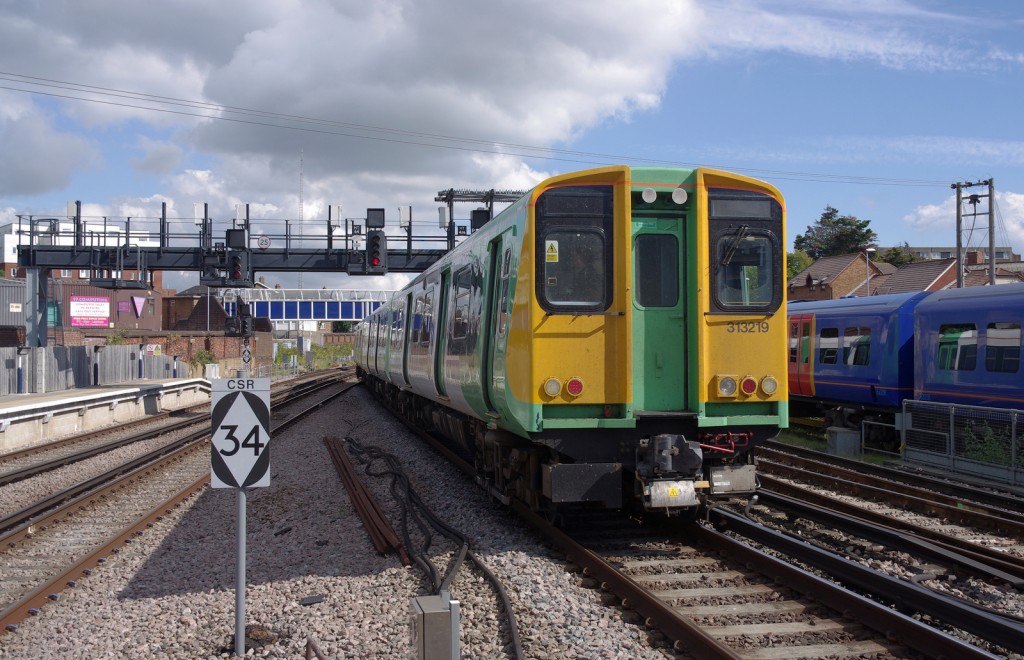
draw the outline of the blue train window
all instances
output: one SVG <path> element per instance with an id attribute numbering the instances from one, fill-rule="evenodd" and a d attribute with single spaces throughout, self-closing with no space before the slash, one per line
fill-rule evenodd
<path id="1" fill-rule="evenodd" d="M 870 358 L 870 340 L 871 332 L 869 327 L 847 327 L 844 332 L 844 345 L 843 360 L 844 364 L 856 366 L 864 366 L 869 364 Z"/>
<path id="2" fill-rule="evenodd" d="M 839 337 L 838 328 L 822 328 L 819 337 L 819 355 L 818 360 L 820 364 L 836 364 L 839 345 Z"/>
<path id="3" fill-rule="evenodd" d="M 1019 369 L 1021 344 L 1021 329 L 1019 323 L 1011 322 L 997 322 L 988 324 L 986 334 L 985 363 L 987 371 L 1002 373 L 1017 373 Z"/>
<path id="4" fill-rule="evenodd" d="M 968 371 L 976 369 L 977 351 L 977 329 L 975 324 L 945 324 L 940 326 L 939 333 L 937 364 L 937 369 L 949 371 Z"/>

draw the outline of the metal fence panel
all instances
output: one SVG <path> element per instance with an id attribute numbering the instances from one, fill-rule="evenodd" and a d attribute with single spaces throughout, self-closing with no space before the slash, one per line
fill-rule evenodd
<path id="1" fill-rule="evenodd" d="M 1021 448 L 1021 423 L 1024 419 L 1024 412 L 1004 409 L 915 401 L 906 401 L 903 408 L 907 421 L 904 437 L 904 455 L 906 459 L 986 478 L 1013 484 L 1024 484 L 1024 453 Z"/>

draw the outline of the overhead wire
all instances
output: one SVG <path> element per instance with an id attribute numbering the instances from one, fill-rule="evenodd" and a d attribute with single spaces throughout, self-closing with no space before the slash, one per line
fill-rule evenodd
<path id="1" fill-rule="evenodd" d="M 0 85 L 0 89 L 54 98 L 213 120 L 344 137 L 450 150 L 515 156 L 543 160 L 599 165 L 624 162 L 679 167 L 695 167 L 699 164 L 690 162 L 564 149 L 417 131 L 281 113 L 70 82 L 0 71 L 0 80 L 42 88 L 32 89 Z M 916 186 L 947 186 L 948 182 L 935 180 L 847 175 L 729 166 L 714 167 L 776 179 L 868 185 Z M 96 97 L 78 96 L 44 89 L 52 89 L 91 95 Z M 109 99 L 123 99 L 152 105 L 141 105 Z"/>

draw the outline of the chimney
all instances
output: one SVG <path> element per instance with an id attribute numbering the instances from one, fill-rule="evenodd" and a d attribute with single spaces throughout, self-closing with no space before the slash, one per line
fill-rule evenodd
<path id="1" fill-rule="evenodd" d="M 966 255 L 967 259 L 967 266 L 973 266 L 983 264 L 985 260 L 983 252 L 979 250 L 971 250 L 973 251 L 968 251 Z"/>

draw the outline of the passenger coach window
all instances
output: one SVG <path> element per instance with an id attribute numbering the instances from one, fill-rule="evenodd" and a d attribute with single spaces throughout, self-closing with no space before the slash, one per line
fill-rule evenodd
<path id="1" fill-rule="evenodd" d="M 511 248 L 507 248 L 504 252 L 501 271 L 501 293 L 499 305 L 499 319 L 497 332 L 499 336 L 504 335 L 506 331 L 508 322 L 508 308 L 509 286 L 511 255 Z"/>
<path id="2" fill-rule="evenodd" d="M 870 328 L 866 327 L 847 327 L 844 332 L 844 345 L 843 360 L 845 364 L 850 365 L 863 366 L 869 364 L 870 354 Z"/>
<path id="3" fill-rule="evenodd" d="M 469 327 L 470 302 L 472 290 L 472 273 L 470 267 L 465 267 L 456 273 L 455 282 L 455 301 L 453 319 L 454 319 L 452 335 L 453 339 L 466 338 Z"/>
<path id="4" fill-rule="evenodd" d="M 392 314 L 391 343 L 392 352 L 400 352 L 402 349 L 402 335 L 404 327 L 404 310 L 395 309 Z"/>
<path id="5" fill-rule="evenodd" d="M 419 343 L 424 346 L 430 345 L 429 344 L 433 330 L 433 307 L 432 293 L 427 293 L 424 297 L 422 303 L 422 322 Z"/>
<path id="6" fill-rule="evenodd" d="M 409 341 L 410 345 L 420 344 L 423 325 L 423 296 L 417 296 L 414 300 L 413 315 L 410 333 L 410 337 Z"/>
<path id="7" fill-rule="evenodd" d="M 824 364 L 836 364 L 839 344 L 839 338 L 838 328 L 822 328 L 819 337 L 819 363 Z"/>
<path id="8" fill-rule="evenodd" d="M 1009 322 L 997 322 L 988 324 L 986 334 L 985 362 L 987 371 L 1002 373 L 1017 373 L 1019 369 L 1021 344 L 1021 329 L 1019 323 Z"/>
<path id="9" fill-rule="evenodd" d="M 938 348 L 938 369 L 950 371 L 967 371 L 976 369 L 977 347 L 977 330 L 975 324 L 948 324 L 940 326 Z"/>
<path id="10" fill-rule="evenodd" d="M 675 236 L 667 234 L 644 234 L 636 237 L 634 253 L 635 259 L 634 269 L 635 279 L 636 302 L 643 307 L 675 307 L 679 300 L 679 284 L 678 241 Z"/>
<path id="11" fill-rule="evenodd" d="M 606 311 L 612 301 L 614 273 L 612 269 L 614 249 L 612 187 L 605 185 L 569 186 L 550 189 L 541 194 L 536 205 L 536 295 L 541 307 L 548 313 L 575 314 Z"/>

